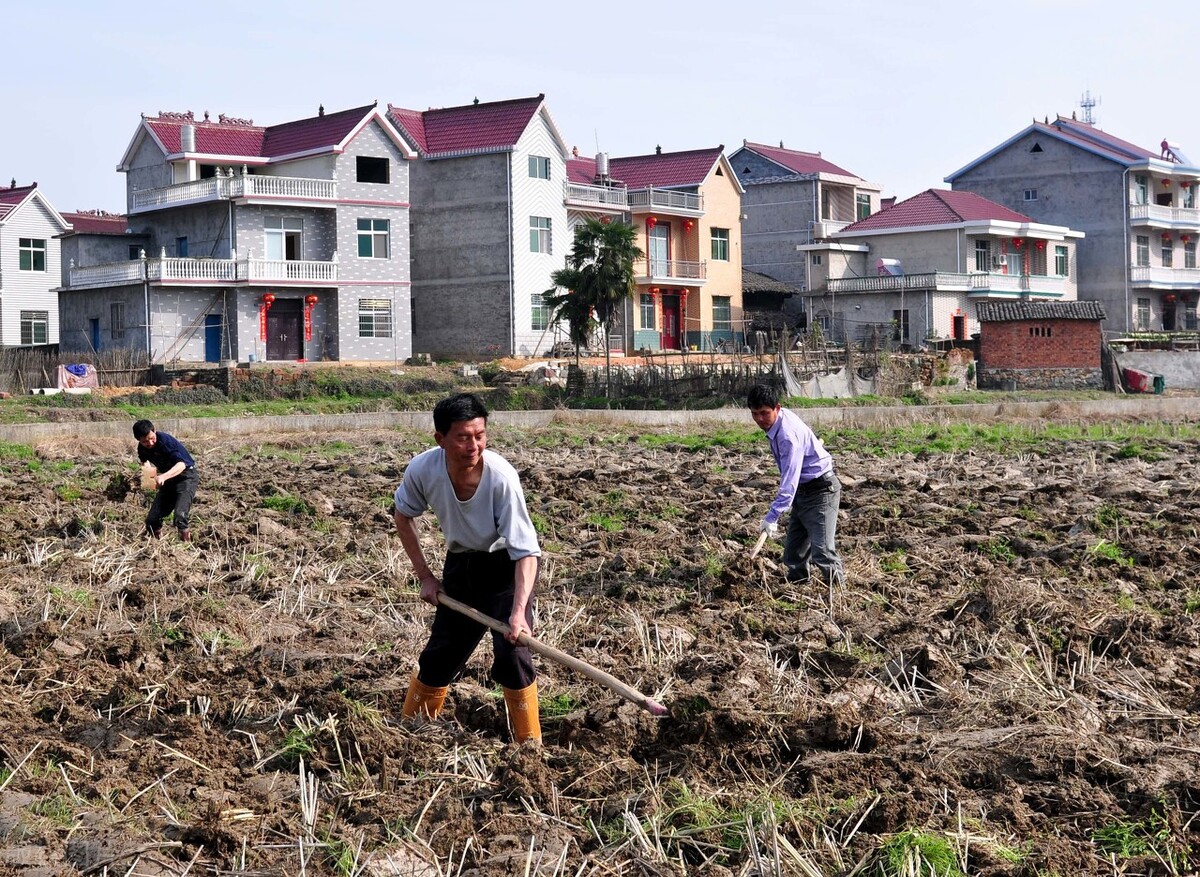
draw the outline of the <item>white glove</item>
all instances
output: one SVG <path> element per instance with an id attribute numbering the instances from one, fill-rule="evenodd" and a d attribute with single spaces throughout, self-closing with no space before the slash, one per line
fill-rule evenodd
<path id="1" fill-rule="evenodd" d="M 777 522 L 768 522 L 764 520 L 760 527 L 760 532 L 766 533 L 771 538 L 777 537 L 779 527 Z"/>

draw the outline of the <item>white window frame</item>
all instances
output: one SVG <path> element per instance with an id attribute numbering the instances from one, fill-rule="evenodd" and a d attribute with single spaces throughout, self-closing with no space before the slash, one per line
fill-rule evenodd
<path id="1" fill-rule="evenodd" d="M 1027 202 L 1038 201 L 1038 189 L 1034 188 L 1026 188 L 1023 192 L 1023 200 Z"/>
<path id="2" fill-rule="evenodd" d="M 1139 267 L 1149 267 L 1150 239 L 1148 235 L 1137 235 L 1135 238 L 1135 265 Z"/>
<path id="3" fill-rule="evenodd" d="M 388 259 L 390 252 L 390 219 L 357 218 L 357 227 L 358 245 L 356 251 L 359 258 L 368 259 Z M 363 250 L 364 242 L 368 244 L 371 251 L 369 255 L 364 255 Z"/>
<path id="4" fill-rule="evenodd" d="M 551 176 L 550 157 L 531 155 L 528 158 L 528 169 L 530 178 L 550 180 Z"/>
<path id="5" fill-rule="evenodd" d="M 535 253 L 552 254 L 552 229 L 550 217 L 530 216 L 530 251 Z"/>
<path id="6" fill-rule="evenodd" d="M 531 316 L 531 331 L 544 331 L 548 329 L 550 324 L 550 307 L 546 304 L 542 293 L 533 293 L 530 300 Z"/>
<path id="7" fill-rule="evenodd" d="M 974 251 L 975 253 L 975 271 L 987 273 L 991 271 L 991 241 L 986 238 L 976 238 Z"/>
<path id="8" fill-rule="evenodd" d="M 712 300 L 712 328 L 714 332 L 732 331 L 733 327 L 732 314 L 732 296 L 717 296 L 713 295 Z M 723 317 L 718 316 L 723 313 Z"/>
<path id="9" fill-rule="evenodd" d="M 391 299 L 374 299 L 364 298 L 358 300 L 358 338 L 391 338 L 393 334 L 393 308 Z"/>
<path id="10" fill-rule="evenodd" d="M 822 257 L 820 253 L 816 252 L 812 252 L 810 255 L 810 265 L 818 266 L 822 264 Z"/>
<path id="11" fill-rule="evenodd" d="M 30 238 L 19 238 L 19 270 L 25 272 L 46 272 L 48 259 L 46 239 Z M 38 258 L 40 254 L 41 267 L 37 267 Z M 26 261 L 28 261 L 28 267 L 26 267 Z"/>
<path id="12" fill-rule="evenodd" d="M 1163 240 L 1161 244 L 1160 253 L 1162 267 L 1173 267 L 1173 262 L 1174 246 L 1173 241 L 1167 240 Z"/>
<path id="13" fill-rule="evenodd" d="M 1148 331 L 1150 324 L 1151 305 L 1149 297 L 1139 297 L 1136 301 L 1136 309 L 1135 328 L 1139 331 Z"/>
<path id="14" fill-rule="evenodd" d="M 727 262 L 730 258 L 730 237 L 728 228 L 720 228 L 714 227 L 710 229 L 711 235 L 711 256 L 713 261 L 722 261 Z"/>
<path id="15" fill-rule="evenodd" d="M 110 334 L 111 338 L 117 340 L 124 339 L 126 334 L 125 315 L 125 302 L 110 302 Z"/>
<path id="16" fill-rule="evenodd" d="M 21 346 L 43 345 L 49 343 L 49 311 L 21 310 L 19 314 L 20 330 L 20 342 Z"/>
<path id="17" fill-rule="evenodd" d="M 1138 174 L 1134 176 L 1134 205 L 1143 206 L 1149 204 L 1149 180 L 1147 175 Z"/>
<path id="18" fill-rule="evenodd" d="M 1069 250 L 1066 246 L 1060 245 L 1056 245 L 1055 250 L 1055 269 L 1058 276 L 1065 277 L 1069 276 Z"/>
<path id="19" fill-rule="evenodd" d="M 869 193 L 856 193 L 855 200 L 855 211 L 856 221 L 867 218 L 871 215 L 871 198 Z"/>
<path id="20" fill-rule="evenodd" d="M 282 217 L 264 217 L 264 258 L 270 261 L 286 261 L 287 248 L 286 244 L 289 233 L 300 235 L 297 244 L 297 253 L 303 253 L 303 218 L 282 216 Z"/>
<path id="21" fill-rule="evenodd" d="M 1197 242 L 1190 241 L 1184 244 L 1184 268 L 1197 268 Z"/>

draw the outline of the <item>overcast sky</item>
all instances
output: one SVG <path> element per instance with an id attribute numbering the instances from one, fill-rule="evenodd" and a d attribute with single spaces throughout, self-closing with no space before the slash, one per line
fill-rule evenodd
<path id="1" fill-rule="evenodd" d="M 6 5 L 0 128 L 0 180 L 37 181 L 56 208 L 125 210 L 124 176 L 114 171 L 144 112 L 206 110 L 269 125 L 373 102 L 422 109 L 543 94 L 567 144 L 590 156 L 599 147 L 614 156 L 725 145 L 730 152 L 745 139 L 813 151 L 902 198 L 942 184 L 943 177 L 1040 118 L 1074 112 L 1085 89 L 1101 101 L 1094 111 L 1100 128 L 1152 149 L 1167 136 L 1200 164 L 1200 115 L 1193 106 L 1197 56 L 1183 3 L 1166 16 L 1134 15 L 1127 3 L 1051 0 L 972 4 L 915 0 L 863 0 L 718 3 L 703 1 L 481 2 L 402 3 L 361 0 L 171 4 L 45 0 Z"/>

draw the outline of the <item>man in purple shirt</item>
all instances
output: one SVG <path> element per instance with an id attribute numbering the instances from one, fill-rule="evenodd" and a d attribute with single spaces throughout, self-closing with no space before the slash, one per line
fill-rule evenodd
<path id="1" fill-rule="evenodd" d="M 770 385 L 754 385 L 748 395 L 748 405 L 755 423 L 766 432 L 773 455 L 781 474 L 780 488 L 761 524 L 760 530 L 773 537 L 778 533 L 780 517 L 790 509 L 783 556 L 789 582 L 806 581 L 810 574 L 810 562 L 815 563 L 830 589 L 844 580 L 843 564 L 835 548 L 836 526 L 842 486 L 834 473 L 832 458 L 807 424 L 791 411 L 780 406 L 777 392 Z"/>

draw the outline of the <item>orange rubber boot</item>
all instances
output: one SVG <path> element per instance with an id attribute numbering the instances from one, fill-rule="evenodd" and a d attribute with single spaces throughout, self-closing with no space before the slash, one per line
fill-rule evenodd
<path id="1" fill-rule="evenodd" d="M 414 672 L 402 709 L 402 717 L 411 718 L 419 714 L 431 720 L 436 718 L 440 712 L 448 692 L 448 686 L 437 687 L 429 686 L 421 682 Z"/>
<path id="2" fill-rule="evenodd" d="M 519 744 L 527 740 L 541 741 L 542 737 L 540 727 L 539 708 L 536 682 L 532 682 L 528 687 L 517 690 L 505 688 L 504 695 L 510 724 L 515 742 Z"/>

